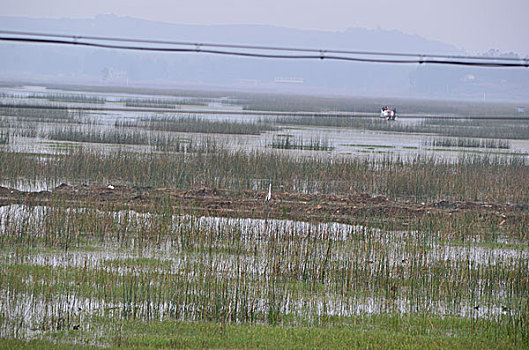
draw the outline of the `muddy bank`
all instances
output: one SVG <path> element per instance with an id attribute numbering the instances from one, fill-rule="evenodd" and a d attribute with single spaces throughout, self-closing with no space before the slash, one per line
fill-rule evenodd
<path id="1" fill-rule="evenodd" d="M 406 201 L 396 201 L 380 196 L 371 196 L 367 194 L 334 195 L 320 194 L 305 194 L 281 192 L 273 192 L 271 202 L 265 202 L 266 192 L 248 190 L 238 191 L 204 188 L 191 190 L 126 186 L 95 186 L 62 184 L 51 191 L 25 192 L 0 186 L 0 206 L 12 204 L 44 205 L 87 206 L 117 209 L 127 208 L 142 211 L 170 210 L 175 212 L 217 216 L 259 218 L 276 218 L 306 221 L 329 221 L 349 223 L 364 217 L 378 217 L 382 219 L 406 219 L 431 214 L 450 214 L 460 212 L 470 212 L 482 216 L 496 216 L 502 218 L 526 215 L 529 210 L 529 205 L 513 205 L 501 203 L 482 203 L 467 201 L 443 201 L 432 203 L 417 203 Z"/>

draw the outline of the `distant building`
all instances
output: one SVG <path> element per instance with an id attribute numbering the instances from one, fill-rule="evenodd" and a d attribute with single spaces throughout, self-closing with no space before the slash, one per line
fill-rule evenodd
<path id="1" fill-rule="evenodd" d="M 109 68 L 105 67 L 101 72 L 103 80 L 103 81 L 108 82 L 113 82 L 126 83 L 128 86 L 128 76 L 127 72 L 123 71 L 114 70 L 113 68 Z"/>
<path id="2" fill-rule="evenodd" d="M 239 79 L 239 84 L 251 85 L 255 86 L 259 84 L 260 82 L 259 80 L 253 79 Z"/>
<path id="3" fill-rule="evenodd" d="M 302 84 L 304 83 L 304 79 L 300 77 L 275 77 L 274 79 L 274 83 L 287 84 Z"/>

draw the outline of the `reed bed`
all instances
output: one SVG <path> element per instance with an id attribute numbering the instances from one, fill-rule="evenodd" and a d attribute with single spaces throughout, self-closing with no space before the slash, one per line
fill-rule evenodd
<path id="1" fill-rule="evenodd" d="M 92 129 L 67 127 L 63 128 L 53 128 L 41 136 L 51 140 L 93 143 L 125 144 L 148 145 L 150 144 L 150 138 L 148 134 L 140 131 L 132 132 L 128 132 L 121 130 L 106 130 Z"/>
<path id="2" fill-rule="evenodd" d="M 52 196 L 45 207 L 34 205 L 29 194 L 22 205 L 0 205 L 0 346 L 18 345 L 10 339 L 50 339 L 59 343 L 110 346 L 189 346 L 174 336 L 174 324 L 199 326 L 214 324 L 223 336 L 233 327 L 259 327 L 280 326 L 291 329 L 353 330 L 359 334 L 384 334 L 405 344 L 412 339 L 432 339 L 431 346 L 462 339 L 473 347 L 529 348 L 529 216 L 524 214 L 529 200 L 529 170 L 527 157 L 464 155 L 454 161 L 423 155 L 402 159 L 394 156 L 359 158 L 335 156 L 322 157 L 309 152 L 282 152 L 294 145 L 315 144 L 314 150 L 329 147 L 326 140 L 304 140 L 277 136 L 275 141 L 290 144 L 271 151 L 235 150 L 209 138 L 184 140 L 165 132 L 190 132 L 258 134 L 288 125 L 342 126 L 397 131 L 424 130 L 441 135 L 457 128 L 463 134 L 478 133 L 493 143 L 500 139 L 523 138 L 525 124 L 472 121 L 426 120 L 414 126 L 374 119 L 289 117 L 274 122 L 236 123 L 175 116 L 118 120 L 114 127 L 77 125 L 85 115 L 51 109 L 2 108 L 0 135 L 22 136 L 22 125 L 30 137 L 37 135 L 56 140 L 113 144 L 111 151 L 90 146 L 68 147 L 45 154 L 16 152 L 11 146 L 0 148 L 0 181 L 5 185 L 27 184 L 31 188 L 53 188 L 63 182 L 71 184 L 126 185 L 194 189 L 204 187 L 232 190 L 264 189 L 271 182 L 282 191 L 333 194 L 364 193 L 417 202 L 453 200 L 519 204 L 520 216 L 483 215 L 475 211 L 434 211 L 403 218 L 392 217 L 388 212 L 352 214 L 349 225 L 326 222 L 242 219 L 243 213 L 231 213 L 235 218 L 200 217 L 188 214 L 169 196 L 136 212 L 125 203 L 104 202 L 96 208 L 87 198 L 71 203 Z M 367 342 L 365 347 L 381 344 L 378 338 Z M 152 336 L 165 327 L 170 330 L 157 337 Z M 267 99 L 249 101 L 256 106 Z"/>
<path id="3" fill-rule="evenodd" d="M 0 131 L 0 145 L 5 145 L 10 143 L 10 135 L 9 131 Z"/>
<path id="4" fill-rule="evenodd" d="M 373 130 L 400 130 L 399 125 L 395 125 L 387 121 L 376 118 L 353 117 L 341 116 L 298 116 L 295 115 L 291 116 L 283 116 L 274 118 L 274 122 L 280 125 L 308 126 L 331 127 L 338 127 L 357 128 Z"/>
<path id="5" fill-rule="evenodd" d="M 279 136 L 274 139 L 271 145 L 272 148 L 279 149 L 284 149 L 288 150 L 292 149 L 297 150 L 325 151 L 329 151 L 334 149 L 334 147 L 329 145 L 328 139 L 314 138 L 309 140 L 305 140 L 301 137 L 294 139 L 288 135 L 284 136 Z"/>
<path id="6" fill-rule="evenodd" d="M 276 118 L 275 122 L 280 125 L 307 126 L 330 127 L 341 127 L 381 131 L 386 131 L 404 133 L 427 133 L 454 137 L 477 138 L 506 139 L 521 139 L 525 140 L 529 138 L 529 122 L 524 120 L 480 120 L 440 118 L 427 118 L 413 124 L 396 122 L 390 122 L 377 118 L 369 118 L 338 116 L 285 116 Z"/>
<path id="7" fill-rule="evenodd" d="M 158 131 L 185 132 L 200 133 L 223 134 L 239 134 L 258 135 L 264 132 L 275 130 L 278 128 L 264 121 L 256 122 L 237 122 L 226 120 L 208 120 L 194 116 L 166 116 L 162 117 L 156 116 L 152 116 L 147 118 L 143 118 L 133 121 L 129 120 L 127 121 L 119 120 L 114 124 L 118 127 L 135 127 L 149 130 Z"/>
<path id="8" fill-rule="evenodd" d="M 44 106 L 37 108 L 28 108 L 13 106 L 7 107 L 0 107 L 0 115 L 7 117 L 14 117 L 17 122 L 43 122 L 52 123 L 69 122 L 73 121 L 75 117 L 79 116 L 80 112 L 72 112 L 65 109 L 61 109 L 47 108 Z"/>
<path id="9" fill-rule="evenodd" d="M 52 94 L 32 94 L 27 97 L 34 99 L 38 99 L 47 100 L 53 102 L 69 102 L 75 103 L 98 104 L 103 104 L 106 102 L 106 98 L 95 96 L 91 96 L 84 94 L 73 94 L 56 93 Z"/>
<path id="10" fill-rule="evenodd" d="M 177 106 L 184 105 L 206 106 L 216 100 L 212 98 L 196 97 L 177 97 L 169 99 L 170 98 L 141 98 L 127 98 L 119 100 L 129 107 L 141 107 L 164 108 L 176 108 Z"/>
<path id="11" fill-rule="evenodd" d="M 158 108 L 168 108 L 173 109 L 178 107 L 179 101 L 172 99 L 163 99 L 157 98 L 145 99 L 131 98 L 127 98 L 120 101 L 126 105 L 124 106 L 131 107 L 135 107 Z"/>
<path id="12" fill-rule="evenodd" d="M 88 143 L 96 144 L 100 143 L 104 144 L 125 145 L 145 145 L 150 146 L 150 151 L 169 152 L 188 152 L 199 146 L 191 140 L 185 139 L 165 134 L 156 134 L 144 131 L 133 131 L 121 129 L 109 129 L 111 130 L 81 127 L 56 127 L 41 134 L 41 137 L 58 141 L 66 141 Z"/>
<path id="13" fill-rule="evenodd" d="M 347 194 L 352 193 L 367 193 L 391 198 L 417 201 L 464 200 L 523 203 L 529 202 L 529 168 L 525 157 L 477 156 L 462 155 L 456 162 L 425 156 L 417 156 L 411 159 L 404 159 L 388 156 L 380 159 L 340 157 L 332 158 L 310 157 L 279 153 L 232 151 L 226 149 L 220 144 L 206 139 L 190 153 L 180 154 L 136 153 L 121 149 L 107 152 L 81 147 L 62 155 L 51 157 L 36 157 L 7 150 L 0 150 L 0 175 L 2 181 L 15 184 L 20 180 L 58 185 L 65 180 L 73 184 L 91 183 L 105 184 L 109 181 L 131 185 L 182 188 L 194 188 L 203 186 L 235 190 L 250 189 L 263 189 L 262 184 L 271 181 L 290 192 Z"/>
<path id="14" fill-rule="evenodd" d="M 4 117 L 0 117 L 0 128 L 4 129 L 9 128 L 11 124 L 8 118 Z"/>
<path id="15" fill-rule="evenodd" d="M 0 247 L 5 252 L 16 251 L 16 254 L 3 254 L 0 269 L 0 303 L 4 312 L 0 320 L 2 337 L 25 338 L 32 332 L 39 334 L 64 330 L 81 329 L 94 338 L 103 334 L 109 346 L 119 331 L 115 326 L 124 321 L 181 321 L 306 326 L 347 325 L 353 322 L 386 316 L 426 321 L 420 328 L 441 317 L 453 320 L 443 331 L 448 334 L 459 331 L 457 319 L 470 319 L 475 336 L 522 346 L 529 346 L 527 322 L 529 283 L 527 283 L 529 252 L 509 233 L 508 224 L 499 229 L 491 224 L 497 221 L 481 222 L 464 214 L 458 215 L 447 225 L 445 218 L 433 216 L 411 221 L 407 230 L 393 230 L 397 222 L 386 222 L 384 227 L 373 228 L 374 220 L 366 217 L 356 225 L 321 224 L 273 220 L 202 218 L 175 214 L 169 198 L 148 213 L 123 210 L 70 209 L 58 202 L 49 207 L 7 206 L 0 211 L 1 226 Z M 519 244 L 506 249 L 485 245 L 498 239 Z"/>
<path id="16" fill-rule="evenodd" d="M 516 104 L 510 103 L 492 103 L 434 100 L 419 100 L 392 98 L 342 97 L 332 98 L 313 96 L 303 96 L 271 94 L 237 94 L 236 97 L 246 110 L 252 110 L 296 112 L 302 111 L 313 112 L 334 112 L 339 111 L 343 112 L 370 113 L 378 112 L 383 105 L 389 105 L 397 107 L 399 112 L 403 114 L 446 115 L 454 115 L 462 117 L 483 116 L 506 116 L 525 115 L 521 113 L 517 113 Z"/>
<path id="17" fill-rule="evenodd" d="M 35 138 L 38 136 L 38 132 L 37 127 L 38 127 L 38 123 L 32 124 L 34 123 L 24 123 L 24 127 L 22 128 L 15 128 L 12 132 L 12 136 L 23 137 L 31 138 Z"/>
<path id="18" fill-rule="evenodd" d="M 451 120 L 440 118 L 425 119 L 419 126 L 416 131 L 419 132 L 428 132 L 435 133 L 446 136 L 459 137 L 481 138 L 500 139 L 513 139 L 528 140 L 529 122 L 522 120 L 473 120 L 471 119 Z"/>
<path id="19" fill-rule="evenodd" d="M 485 103 L 481 101 L 472 102 L 466 101 L 451 101 L 398 98 L 340 97 L 331 98 L 327 97 L 278 94 L 248 93 L 240 92 L 212 91 L 182 90 L 152 88 L 85 86 L 61 85 L 54 88 L 76 91 L 85 91 L 102 93 L 122 93 L 146 95 L 166 96 L 180 98 L 187 98 L 192 100 L 203 99 L 209 102 L 217 100 L 231 104 L 237 104 L 248 110 L 279 111 L 287 111 L 292 112 L 305 111 L 324 112 L 328 111 L 361 112 L 373 113 L 379 110 L 382 105 L 389 105 L 396 106 L 400 113 L 414 113 L 454 115 L 471 117 L 475 115 L 508 116 L 521 115 L 527 117 L 527 113 L 517 113 L 517 104 L 511 103 Z"/>
<path id="20" fill-rule="evenodd" d="M 510 143 L 508 140 L 494 139 L 484 139 L 462 138 L 433 138 L 435 139 L 428 140 L 424 143 L 427 145 L 439 147 L 461 147 L 476 148 L 499 149 L 510 149 Z"/>

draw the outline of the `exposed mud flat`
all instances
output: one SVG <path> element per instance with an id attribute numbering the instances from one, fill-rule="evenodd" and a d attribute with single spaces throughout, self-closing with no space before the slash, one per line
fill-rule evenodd
<path id="1" fill-rule="evenodd" d="M 175 211 L 210 216 L 242 217 L 266 219 L 271 218 L 291 219 L 301 221 L 323 221 L 348 223 L 361 216 L 373 216 L 393 218 L 417 217 L 427 214 L 443 214 L 450 215 L 456 212 L 471 212 L 485 216 L 496 216 L 500 218 L 515 217 L 528 214 L 529 204 L 518 204 L 492 203 L 465 201 L 444 201 L 425 203 L 392 200 L 383 196 L 371 196 L 367 194 L 334 195 L 326 194 L 306 194 L 282 192 L 273 192 L 270 202 L 265 201 L 267 192 L 250 190 L 236 191 L 206 188 L 192 190 L 111 185 L 107 186 L 72 185 L 62 184 L 51 191 L 27 192 L 0 186 L 0 206 L 10 204 L 47 205 L 54 203 L 68 206 L 89 205 L 99 207 L 127 207 L 137 210 L 151 210 L 159 206 L 172 207 Z"/>

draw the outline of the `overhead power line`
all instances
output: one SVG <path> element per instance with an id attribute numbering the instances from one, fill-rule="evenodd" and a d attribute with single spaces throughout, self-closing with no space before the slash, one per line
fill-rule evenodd
<path id="1" fill-rule="evenodd" d="M 138 39 L 95 36 L 85 36 L 15 31 L 0 30 L 0 41 L 40 44 L 71 45 L 110 49 L 161 52 L 184 53 L 199 53 L 260 58 L 309 60 L 313 59 L 376 63 L 405 64 L 430 64 L 504 68 L 529 67 L 529 58 L 471 56 L 424 54 L 382 52 L 318 49 L 286 47 L 225 44 Z M 132 44 L 150 44 L 151 46 L 130 45 Z"/>
<path id="2" fill-rule="evenodd" d="M 84 39 L 89 40 L 117 42 L 143 43 L 156 44 L 176 45 L 183 46 L 233 48 L 237 48 L 257 50 L 262 50 L 279 51 L 325 53 L 341 54 L 364 55 L 387 56 L 415 57 L 434 58 L 466 59 L 483 60 L 520 61 L 525 59 L 509 57 L 477 56 L 452 55 L 432 54 L 404 53 L 395 53 L 372 51 L 333 50 L 333 49 L 294 48 L 290 47 L 272 46 L 250 45 L 225 44 L 219 43 L 204 43 L 177 41 L 124 38 L 112 37 L 71 35 L 43 33 L 27 32 L 0 30 L 0 34 L 24 35 L 29 36 L 56 38 L 62 38 L 78 40 Z"/>

